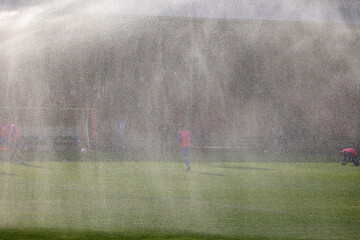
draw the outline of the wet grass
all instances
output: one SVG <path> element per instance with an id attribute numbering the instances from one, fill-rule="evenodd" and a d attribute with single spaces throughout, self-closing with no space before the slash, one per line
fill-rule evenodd
<path id="1" fill-rule="evenodd" d="M 192 172 L 186 174 L 185 165 L 177 155 L 141 154 L 130 154 L 116 155 L 109 153 L 91 153 L 85 154 L 32 152 L 25 154 L 26 165 L 8 163 L 6 153 L 2 153 L 0 165 L 0 239 L 357 239 L 360 234 L 359 226 L 360 222 L 360 168 L 352 165 L 341 166 L 338 156 L 275 154 L 238 154 L 194 153 L 192 159 Z"/>

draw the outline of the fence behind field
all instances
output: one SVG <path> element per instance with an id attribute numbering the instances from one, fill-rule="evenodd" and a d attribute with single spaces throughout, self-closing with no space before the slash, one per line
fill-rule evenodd
<path id="1" fill-rule="evenodd" d="M 357 149 L 358 142 L 356 138 L 352 140 L 336 140 L 320 139 L 314 138 L 310 140 L 296 140 L 289 138 L 284 138 L 280 144 L 277 140 L 261 139 L 249 139 L 231 136 L 223 138 L 215 136 L 217 134 L 208 134 L 207 138 L 195 137 L 195 150 L 208 151 L 231 151 L 254 152 L 336 152 L 343 148 L 350 147 Z M 75 126 L 58 127 L 36 126 L 21 126 L 22 133 L 25 148 L 29 149 L 44 150 L 77 150 L 83 147 L 88 147 L 86 140 L 84 136 L 84 129 L 79 125 Z M 161 140 L 157 135 L 150 137 L 145 137 L 133 136 L 130 134 L 126 140 L 126 151 L 143 151 L 141 150 L 159 151 Z M 100 139 L 97 141 L 92 141 L 91 145 L 94 149 L 110 151 L 115 149 L 116 139 L 111 139 L 105 142 Z M 178 146 L 176 136 L 171 136 L 166 144 L 168 151 L 178 151 Z"/>
<path id="2" fill-rule="evenodd" d="M 203 144 L 197 147 L 198 149 L 203 150 L 219 151 L 222 150 L 238 151 L 251 152 L 305 152 L 337 152 L 342 149 L 348 147 L 357 148 L 356 141 L 340 140 L 317 140 L 319 141 L 311 140 L 292 140 L 288 139 L 283 141 L 282 145 L 278 145 L 278 142 L 269 142 L 265 140 L 257 140 L 245 139 L 234 141 L 227 139 L 224 141 L 219 140 L 215 141 L 210 140 L 204 140 Z"/>
<path id="3" fill-rule="evenodd" d="M 230 138 L 224 139 L 202 139 L 204 140 L 195 139 L 196 143 L 193 147 L 193 151 L 205 151 L 209 152 L 226 151 L 251 152 L 276 152 L 299 153 L 335 153 L 347 147 L 358 148 L 355 141 L 340 140 L 334 141 L 336 140 L 295 140 L 285 139 L 282 146 L 278 146 L 276 142 L 269 142 L 265 140 L 257 139 L 240 139 L 234 140 Z M 161 139 L 157 138 L 151 138 L 127 137 L 125 151 L 161 151 Z M 168 151 L 179 151 L 179 145 L 176 138 L 166 141 Z M 107 148 L 109 150 L 114 149 L 113 144 Z"/>

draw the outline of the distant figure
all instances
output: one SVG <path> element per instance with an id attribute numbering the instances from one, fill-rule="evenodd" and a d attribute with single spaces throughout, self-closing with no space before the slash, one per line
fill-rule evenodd
<path id="1" fill-rule="evenodd" d="M 5 119 L 2 119 L 2 123 L 0 125 L 0 149 L 3 150 L 7 150 L 8 148 L 8 138 L 10 131 L 9 123 L 8 125 L 5 121 Z"/>
<path id="2" fill-rule="evenodd" d="M 286 152 L 287 148 L 286 150 L 286 145 L 284 139 L 284 132 L 282 127 L 279 127 L 278 132 L 277 130 L 276 141 L 276 150 L 278 151 L 282 151 Z"/>
<path id="3" fill-rule="evenodd" d="M 275 125 L 271 124 L 270 125 L 268 131 L 267 136 L 265 141 L 264 152 L 272 151 L 276 149 L 277 147 L 277 135 L 276 130 L 277 132 Z"/>
<path id="4" fill-rule="evenodd" d="M 113 128 L 111 126 L 109 121 L 104 121 L 102 127 L 102 149 L 105 150 L 109 150 L 113 145 L 113 139 L 112 135 L 114 132 Z"/>
<path id="5" fill-rule="evenodd" d="M 355 149 L 349 148 L 347 148 L 342 150 L 341 149 L 340 154 L 343 156 L 342 161 L 342 165 L 346 165 L 347 163 L 351 161 L 353 162 L 355 166 L 357 166 L 359 165 L 358 158 L 358 154 Z"/>
<path id="6" fill-rule="evenodd" d="M 184 125 L 182 124 L 178 124 L 178 130 L 177 137 L 179 141 L 180 145 L 180 148 L 187 167 L 186 171 L 188 172 L 191 170 L 190 165 L 189 155 L 191 147 L 192 137 L 190 132 L 186 130 L 184 130 Z"/>
<path id="7" fill-rule="evenodd" d="M 203 128 L 201 128 L 201 135 L 200 133 L 201 143 L 200 141 L 201 146 L 204 146 L 205 142 L 205 129 Z"/>
<path id="8" fill-rule="evenodd" d="M 161 153 L 165 153 L 168 152 L 169 144 L 169 138 L 170 128 L 168 124 L 167 123 L 163 123 L 159 125 L 160 142 L 160 147 Z"/>
<path id="9" fill-rule="evenodd" d="M 19 163 L 23 164 L 22 157 L 21 148 L 20 137 L 20 133 L 18 128 L 15 123 L 13 123 L 10 128 L 10 131 L 8 139 L 11 152 L 10 153 L 10 159 L 11 163 L 14 159 L 14 158 L 18 158 Z"/>
<path id="10" fill-rule="evenodd" d="M 304 136 L 303 129 L 299 127 L 298 126 L 295 130 L 295 137 L 297 141 L 303 140 L 304 138 Z"/>
<path id="11" fill-rule="evenodd" d="M 119 121 L 117 124 L 116 144 L 116 152 L 124 151 L 123 150 L 125 146 L 126 136 L 126 129 L 127 123 L 124 121 Z"/>

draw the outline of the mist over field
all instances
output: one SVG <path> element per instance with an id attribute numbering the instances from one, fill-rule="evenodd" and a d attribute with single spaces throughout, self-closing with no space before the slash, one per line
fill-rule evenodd
<path id="1" fill-rule="evenodd" d="M 123 118 L 130 122 L 134 135 L 152 135 L 162 121 L 176 124 L 184 121 L 198 136 L 202 127 L 209 133 L 214 132 L 223 137 L 262 139 L 272 123 L 282 127 L 288 138 L 294 139 L 296 129 L 303 131 L 307 139 L 315 138 L 356 141 L 358 125 L 359 55 L 359 17 L 355 10 L 359 8 L 355 1 L 217 1 L 206 4 L 201 1 L 92 1 L 4 1 L 0 16 L 0 72 L 2 106 L 19 107 L 95 107 L 102 117 L 98 120 Z M 55 118 L 59 113 L 53 112 Z"/>
<path id="2" fill-rule="evenodd" d="M 324 0 L 213 0 L 103 0 L 2 0 L 0 5 L 0 130 L 15 122 L 21 133 L 18 156 L 4 144 L 0 146 L 0 236 L 9 239 L 43 238 L 48 239 L 109 239 L 113 238 L 150 239 L 297 239 L 357 239 L 359 235 L 359 168 L 338 154 L 340 149 L 359 146 L 360 4 L 356 1 Z M 195 142 L 189 156 L 186 147 L 180 150 L 177 135 L 179 122 L 192 132 Z M 357 161 L 349 156 L 349 160 L 358 165 Z"/>

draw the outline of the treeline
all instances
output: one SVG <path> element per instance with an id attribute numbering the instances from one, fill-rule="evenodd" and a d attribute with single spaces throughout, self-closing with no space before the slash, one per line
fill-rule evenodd
<path id="1" fill-rule="evenodd" d="M 56 13 L 50 16 L 42 16 L 48 21 L 36 21 L 26 29 L 12 31 L 2 42 L 4 53 L 0 58 L 1 82 L 6 87 L 1 90 L 4 97 L 2 104 L 11 106 L 96 107 L 104 120 L 128 119 L 134 129 L 143 134 L 154 131 L 161 122 L 185 122 L 194 129 L 206 128 L 208 132 L 216 132 L 224 136 L 262 138 L 271 124 L 281 125 L 289 136 L 293 136 L 295 128 L 314 129 L 333 139 L 352 138 L 354 129 L 358 124 L 358 82 L 360 68 L 358 58 L 360 53 L 359 40 L 359 27 L 339 24 L 267 22 L 263 21 L 215 20 L 155 17 L 130 17 Z"/>

